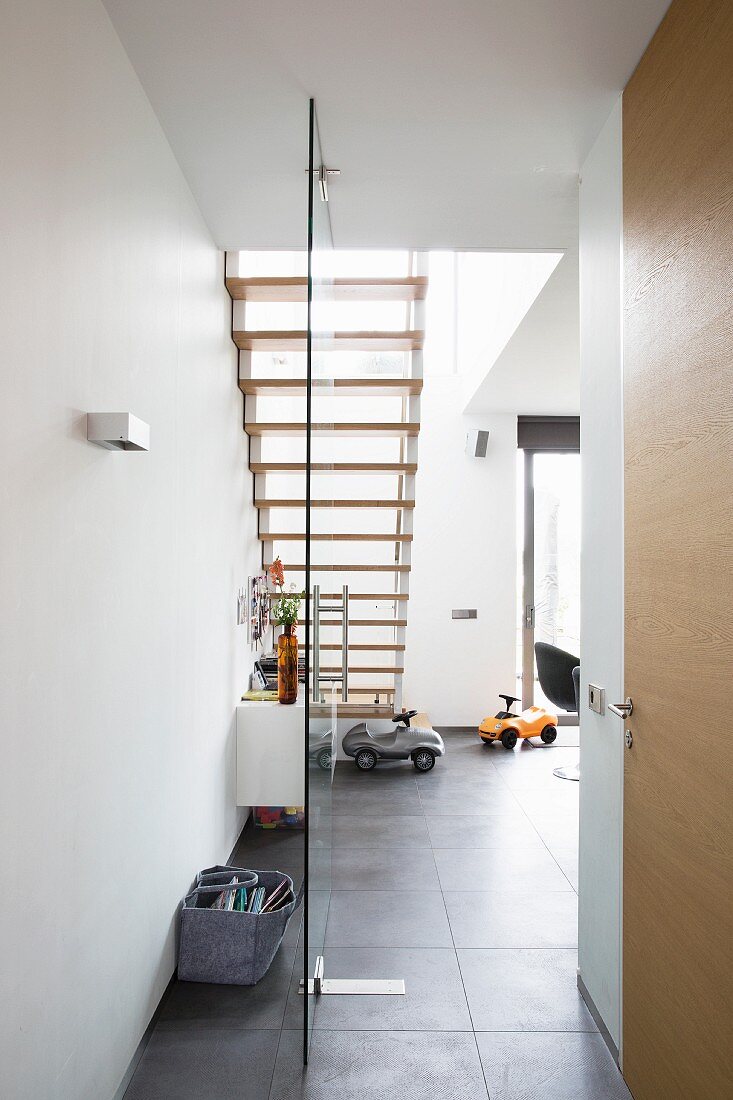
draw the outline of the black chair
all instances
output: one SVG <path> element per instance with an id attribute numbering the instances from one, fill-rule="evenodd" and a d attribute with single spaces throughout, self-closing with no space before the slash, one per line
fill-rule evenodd
<path id="1" fill-rule="evenodd" d="M 558 708 L 567 712 L 578 714 L 580 705 L 580 666 L 578 657 L 550 644 L 539 642 L 535 644 L 535 653 L 540 686 L 547 699 Z M 556 777 L 579 781 L 579 765 L 569 767 L 553 769 Z"/>

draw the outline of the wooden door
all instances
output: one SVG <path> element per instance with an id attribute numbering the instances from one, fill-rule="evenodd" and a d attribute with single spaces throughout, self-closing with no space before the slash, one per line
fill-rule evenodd
<path id="1" fill-rule="evenodd" d="M 634 710 L 626 724 L 634 739 L 625 753 L 623 912 L 623 1072 L 636 1100 L 729 1100 L 733 1095 L 733 990 L 733 782 L 733 484 L 733 316 L 733 4 L 728 0 L 675 0 L 627 87 L 623 98 L 625 487 L 625 679 Z"/>

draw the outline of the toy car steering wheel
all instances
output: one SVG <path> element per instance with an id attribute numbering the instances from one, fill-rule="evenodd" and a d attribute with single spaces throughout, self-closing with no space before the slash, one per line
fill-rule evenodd
<path id="1" fill-rule="evenodd" d="M 398 714 L 393 715 L 392 721 L 396 723 L 404 723 L 406 728 L 410 728 L 410 720 L 417 715 L 418 711 L 414 710 L 404 711 Z"/>

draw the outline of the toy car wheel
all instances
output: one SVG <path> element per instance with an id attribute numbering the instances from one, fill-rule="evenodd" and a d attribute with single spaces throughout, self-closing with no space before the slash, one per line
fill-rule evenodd
<path id="1" fill-rule="evenodd" d="M 375 753 L 369 750 L 362 750 L 356 754 L 355 760 L 356 766 L 361 770 L 372 770 L 376 765 L 377 761 L 377 757 Z"/>
<path id="2" fill-rule="evenodd" d="M 511 750 L 515 747 L 518 738 L 516 730 L 508 729 L 501 734 L 501 741 L 505 749 Z"/>
<path id="3" fill-rule="evenodd" d="M 547 725 L 542 729 L 540 736 L 542 741 L 546 744 L 551 744 L 556 740 L 557 734 L 557 730 L 555 726 L 551 725 Z"/>
<path id="4" fill-rule="evenodd" d="M 331 769 L 331 751 L 327 749 L 323 749 L 318 753 L 317 760 L 318 765 L 322 770 L 326 771 Z"/>
<path id="5" fill-rule="evenodd" d="M 423 749 L 414 753 L 412 758 L 415 769 L 422 772 L 430 771 L 434 767 L 435 761 L 435 757 L 433 753 L 427 749 Z"/>

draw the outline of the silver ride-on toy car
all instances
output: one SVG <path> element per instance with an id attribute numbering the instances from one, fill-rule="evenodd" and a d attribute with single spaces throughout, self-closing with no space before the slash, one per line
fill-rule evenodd
<path id="1" fill-rule="evenodd" d="M 443 739 L 432 728 L 410 727 L 410 721 L 418 712 L 413 710 L 394 715 L 392 719 L 395 724 L 394 730 L 384 734 L 372 734 L 365 721 L 358 723 L 345 734 L 342 743 L 343 751 L 355 760 L 357 768 L 364 771 L 373 769 L 380 760 L 401 760 L 412 759 L 415 769 L 421 772 L 430 771 L 434 766 L 436 758 L 445 754 Z"/>
<path id="2" fill-rule="evenodd" d="M 320 734 L 311 732 L 309 736 L 309 760 L 325 771 L 331 770 L 332 764 L 332 758 L 334 750 L 334 737 L 332 729 L 329 729 Z"/>

